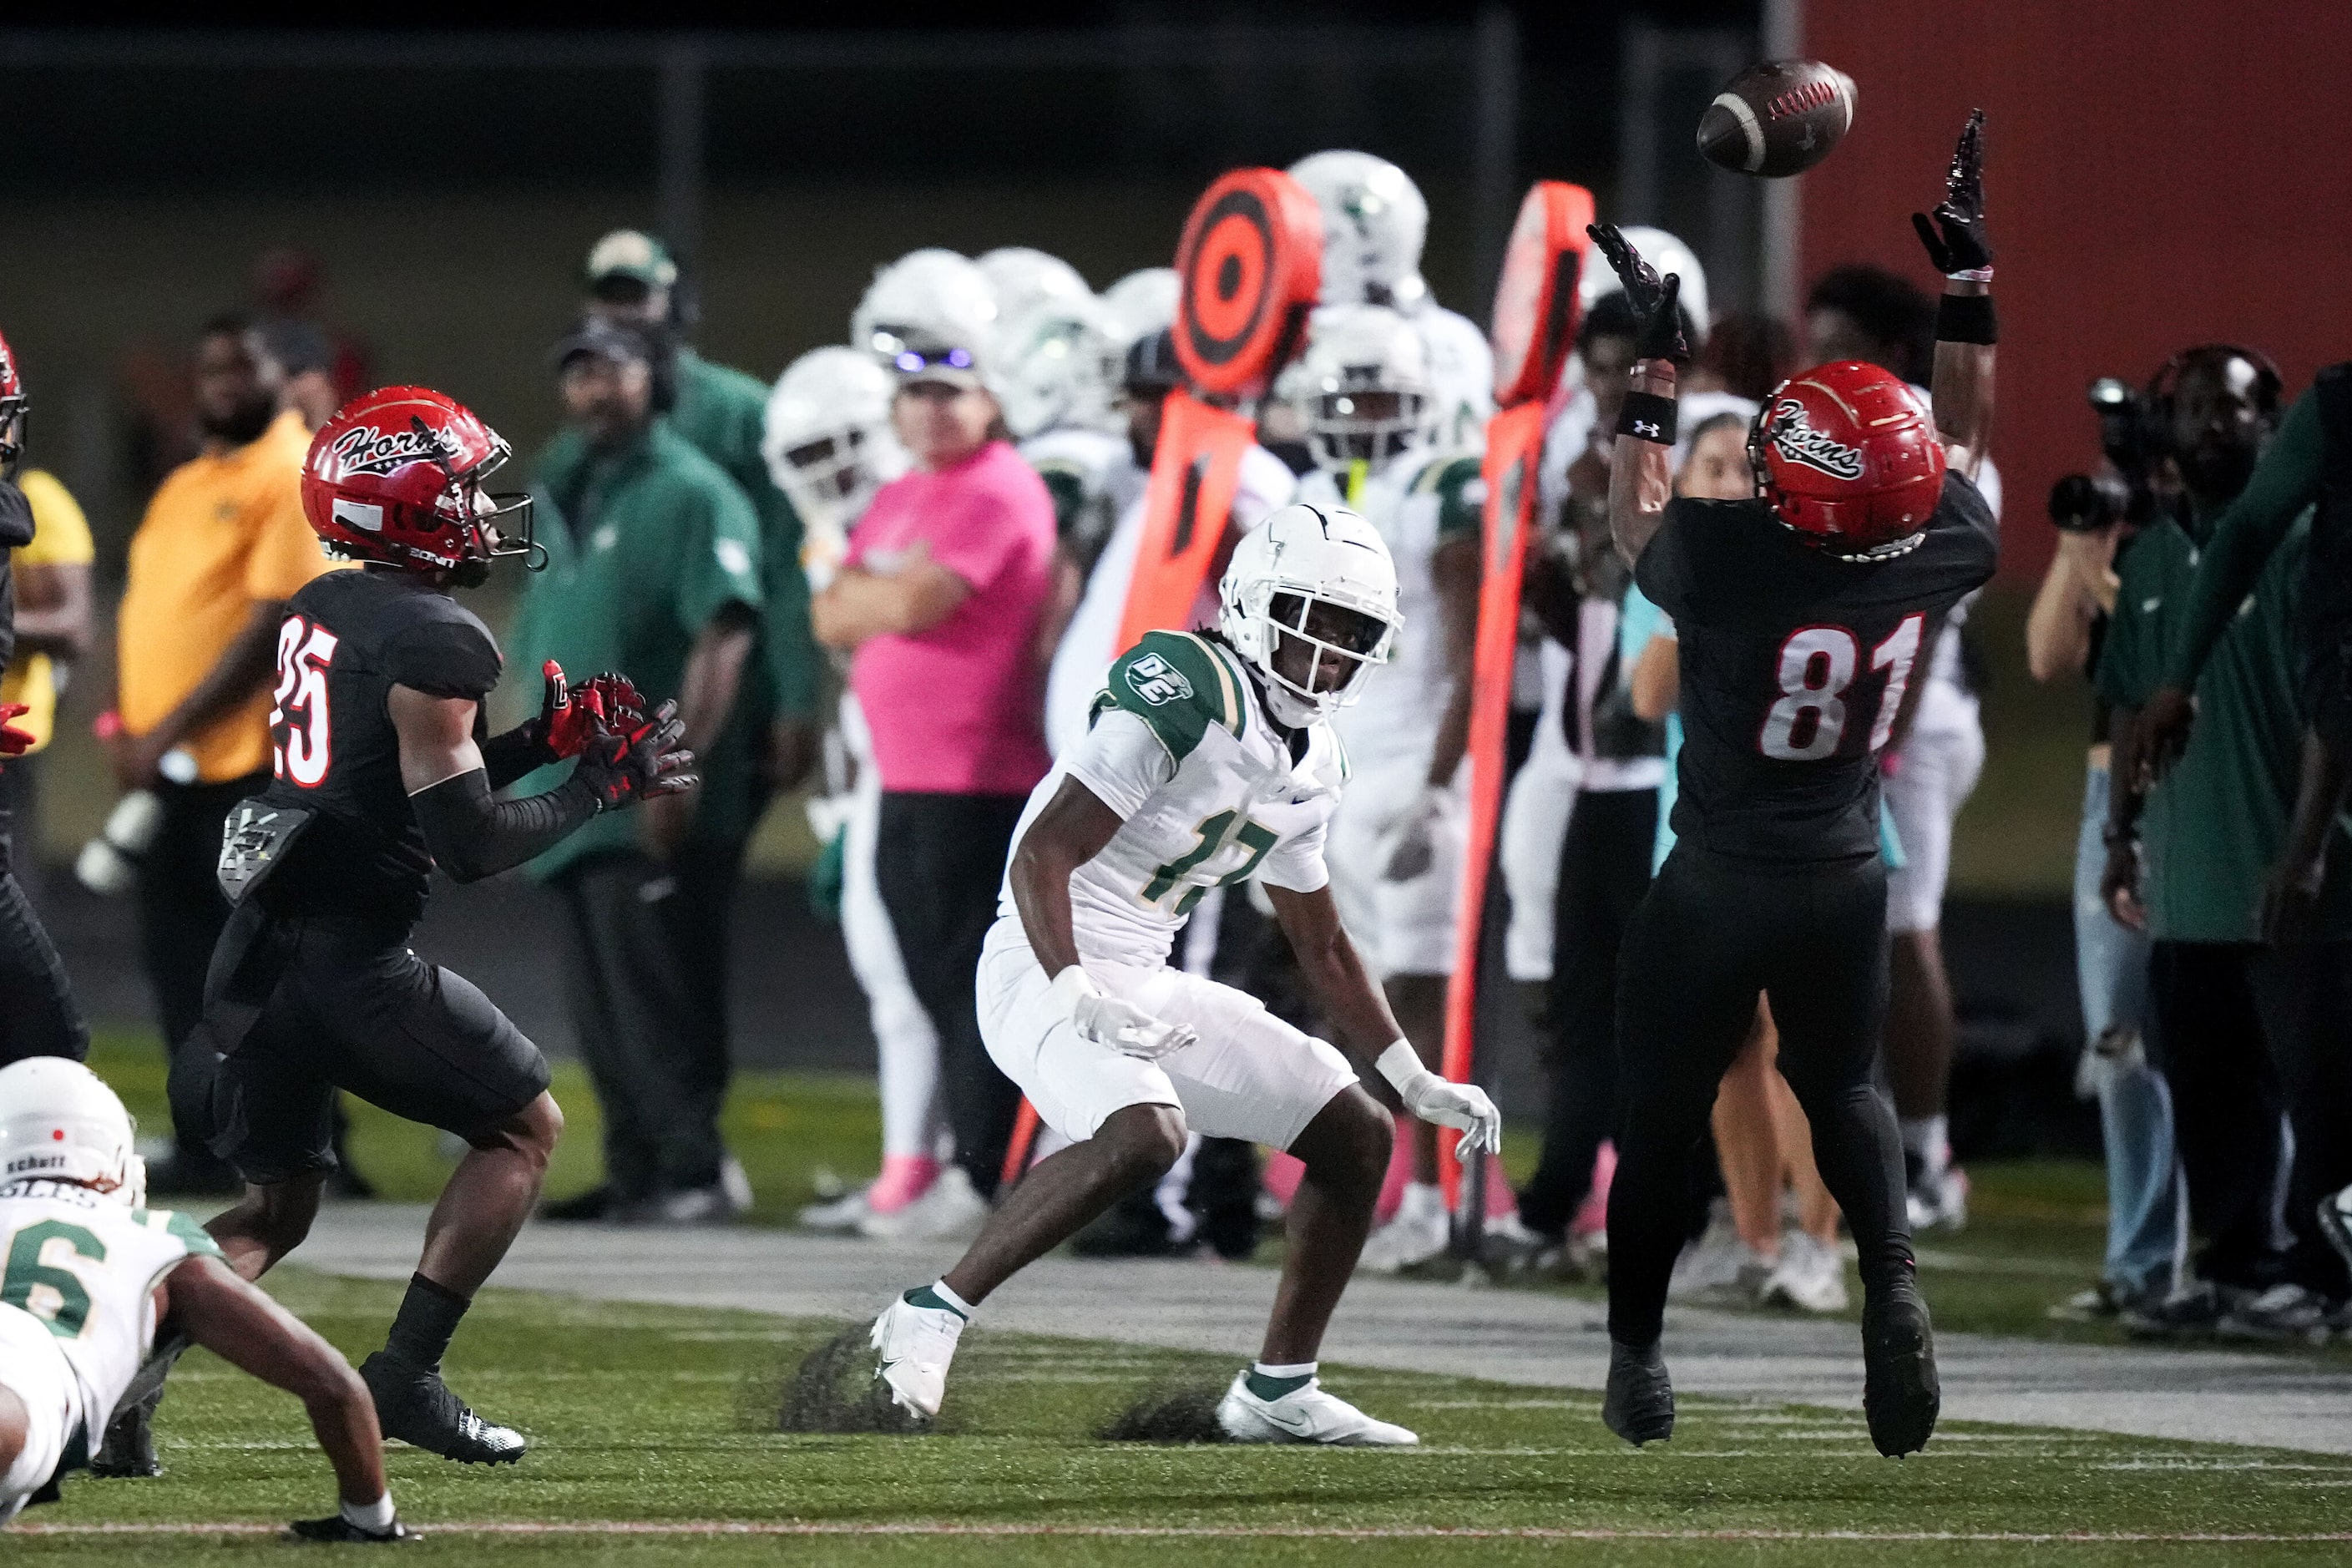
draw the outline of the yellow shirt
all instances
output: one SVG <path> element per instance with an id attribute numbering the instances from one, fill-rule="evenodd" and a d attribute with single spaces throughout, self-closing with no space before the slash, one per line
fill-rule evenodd
<path id="1" fill-rule="evenodd" d="M 10 552 L 14 567 L 32 565 L 88 565 L 94 556 L 92 538 L 83 511 L 65 487 L 46 470 L 29 469 L 19 475 L 18 484 L 30 505 L 36 530 L 32 542 Z M 44 750 L 53 736 L 57 689 L 54 666 L 47 652 L 20 653 L 0 677 L 0 704 L 23 703 L 30 710 L 14 724 L 37 737 L 27 754 Z"/>
<path id="2" fill-rule="evenodd" d="M 201 456 L 176 468 L 158 489 L 130 546 L 126 590 L 119 617 L 119 713 L 126 730 L 136 736 L 154 728 L 200 683 L 250 620 L 257 604 L 285 599 L 332 565 L 301 511 L 299 479 L 310 438 L 299 416 L 288 410 L 253 444 L 216 456 Z M 258 770 L 268 763 L 270 693 L 266 684 L 251 700 L 189 739 L 203 783 L 225 782 Z"/>

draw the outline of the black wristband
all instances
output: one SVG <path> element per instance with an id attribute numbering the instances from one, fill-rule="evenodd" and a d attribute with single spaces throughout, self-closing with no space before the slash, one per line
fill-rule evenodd
<path id="1" fill-rule="evenodd" d="M 1636 390 L 1625 395 L 1616 434 L 1670 447 L 1676 442 L 1677 402 L 1675 398 Z"/>
<path id="2" fill-rule="evenodd" d="M 1941 297 L 1937 313 L 1936 334 L 1937 341 L 1983 345 L 1998 343 L 1998 327 L 1993 301 L 1990 293 L 1964 294 L 1947 293 Z"/>

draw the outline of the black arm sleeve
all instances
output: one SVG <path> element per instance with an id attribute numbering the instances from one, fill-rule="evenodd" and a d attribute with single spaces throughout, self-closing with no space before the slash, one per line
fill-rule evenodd
<path id="1" fill-rule="evenodd" d="M 599 802 L 586 782 L 575 776 L 554 790 L 519 800 L 494 801 L 487 771 L 478 768 L 412 795 L 411 805 L 435 860 L 456 882 L 474 881 L 520 864 L 539 855 L 599 813 Z"/>
<path id="2" fill-rule="evenodd" d="M 481 742 L 479 748 L 484 760 L 490 790 L 501 790 L 541 766 L 555 760 L 542 745 L 538 723 L 532 721 Z"/>

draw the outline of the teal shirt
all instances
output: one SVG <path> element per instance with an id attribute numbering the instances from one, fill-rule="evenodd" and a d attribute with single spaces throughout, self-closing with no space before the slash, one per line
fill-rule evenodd
<path id="1" fill-rule="evenodd" d="M 741 490 L 709 459 L 660 421 L 637 441 L 609 458 L 593 453 L 576 432 L 566 431 L 541 455 L 534 497 L 544 510 L 535 533 L 549 553 L 545 571 L 530 574 L 510 643 L 509 668 L 534 672 L 551 658 L 576 679 L 611 668 L 629 676 L 652 704 L 677 697 L 690 646 L 709 620 L 730 602 L 758 610 L 762 603 L 761 529 Z M 698 839 L 725 839 L 747 837 L 766 797 L 757 752 L 732 725 L 709 755 L 697 760 L 702 784 L 692 833 Z M 533 876 L 545 879 L 590 855 L 634 847 L 639 831 L 632 810 L 601 815 L 530 864 Z M 549 768 L 522 783 L 524 794 L 551 787 L 563 774 Z"/>
<path id="2" fill-rule="evenodd" d="M 747 374 L 714 363 L 682 347 L 677 358 L 677 400 L 666 417 L 670 426 L 719 466 L 740 488 L 759 516 L 763 543 L 761 576 L 766 603 L 756 668 L 747 668 L 745 712 L 756 711 L 761 725 L 769 713 L 812 720 L 818 713 L 824 663 L 810 626 L 810 591 L 802 564 L 803 525 L 785 495 L 774 485 L 761 449 L 768 387 Z"/>
<path id="3" fill-rule="evenodd" d="M 2152 938 L 2172 942 L 2252 942 L 2259 940 L 2259 904 L 2265 879 L 2281 849 L 2297 783 L 2303 727 L 2295 691 L 2300 648 L 2294 626 L 2311 530 L 2308 512 L 2293 522 L 2229 617 L 2193 687 L 2199 715 L 2184 754 L 2147 797 L 2139 827 L 2146 864 L 2142 896 Z M 2100 695 L 2120 707 L 2138 707 L 2164 679 L 2192 633 L 2192 620 L 2210 584 L 2199 537 L 2168 516 L 2147 525 L 2118 563 L 2119 589 L 2096 676 Z M 2319 932 L 2330 938 L 2352 936 L 2352 880 L 2333 863 L 2319 912 Z"/>

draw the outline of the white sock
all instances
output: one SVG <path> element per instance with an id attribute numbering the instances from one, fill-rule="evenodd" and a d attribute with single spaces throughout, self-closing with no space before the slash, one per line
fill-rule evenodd
<path id="1" fill-rule="evenodd" d="M 1318 1372 L 1319 1362 L 1291 1364 L 1270 1364 L 1260 1361 L 1253 1363 L 1253 1370 L 1260 1375 L 1271 1378 L 1286 1379 L 1314 1376 Z"/>
<path id="2" fill-rule="evenodd" d="M 1927 1175 L 1931 1180 L 1941 1178 L 1948 1163 L 1948 1116 L 1939 1114 L 1928 1117 L 1900 1119 L 1899 1125 L 1904 1150 L 1921 1163 Z"/>
<path id="3" fill-rule="evenodd" d="M 962 1299 L 948 1286 L 943 1278 L 931 1286 L 932 1292 L 942 1301 L 968 1320 L 975 1313 L 976 1308 Z"/>
<path id="4" fill-rule="evenodd" d="M 341 1503 L 341 1515 L 345 1521 L 356 1528 L 382 1535 L 390 1530 L 395 1519 L 394 1508 L 388 1491 L 372 1504 L 360 1504 L 345 1500 Z"/>

